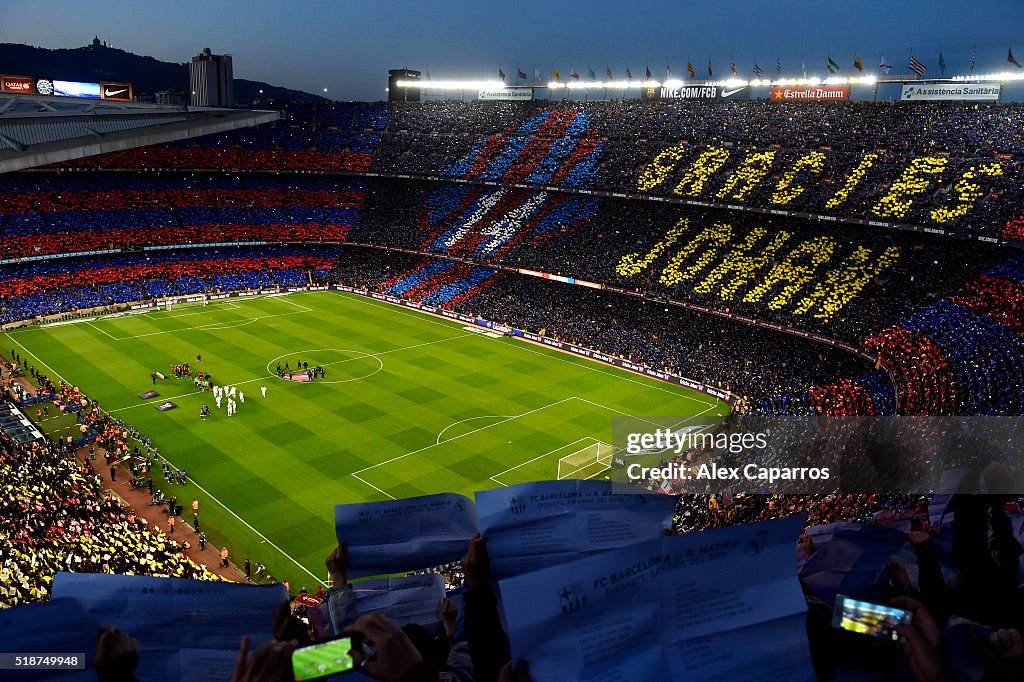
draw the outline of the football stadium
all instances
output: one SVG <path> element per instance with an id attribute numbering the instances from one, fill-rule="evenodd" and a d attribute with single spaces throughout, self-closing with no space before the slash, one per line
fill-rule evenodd
<path id="1" fill-rule="evenodd" d="M 387 101 L 341 100 L 232 78 L 232 57 L 206 49 L 180 68 L 182 93 L 157 89 L 132 72 L 85 71 L 0 50 L 0 606 L 0 678 L 35 680 L 714 680 L 1024 680 L 1024 251 L 1024 64 L 992 43 L 885 58 L 772 59 L 746 66 L 720 56 L 540 67 L 506 61 L 482 78 L 405 68 L 389 71 Z M 117 51 L 98 38 L 80 53 L 101 60 Z"/>

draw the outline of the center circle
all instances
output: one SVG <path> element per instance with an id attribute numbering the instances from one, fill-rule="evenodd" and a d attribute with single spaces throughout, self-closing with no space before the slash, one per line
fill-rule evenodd
<path id="1" fill-rule="evenodd" d="M 308 365 L 310 370 L 317 366 L 324 367 L 325 377 L 313 379 L 312 383 L 325 384 L 341 384 L 365 379 L 383 370 L 384 362 L 376 355 L 363 351 L 348 349 L 308 349 L 284 354 L 270 360 L 266 367 L 268 375 L 279 380 L 276 369 L 279 363 L 283 370 L 287 362 L 287 372 L 297 373 L 301 371 L 295 366 L 298 361 Z"/>

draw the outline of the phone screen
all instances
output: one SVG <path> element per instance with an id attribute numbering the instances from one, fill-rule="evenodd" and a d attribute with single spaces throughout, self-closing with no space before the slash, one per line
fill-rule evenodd
<path id="1" fill-rule="evenodd" d="M 895 627 L 901 625 L 910 625 L 913 613 L 902 609 L 858 600 L 844 595 L 837 595 L 833 617 L 833 626 L 840 629 L 894 641 L 901 641 Z"/>
<path id="2" fill-rule="evenodd" d="M 353 670 L 355 663 L 349 654 L 352 645 L 350 638 L 345 637 L 297 649 L 292 654 L 292 663 L 294 679 L 298 681 L 312 680 Z"/>

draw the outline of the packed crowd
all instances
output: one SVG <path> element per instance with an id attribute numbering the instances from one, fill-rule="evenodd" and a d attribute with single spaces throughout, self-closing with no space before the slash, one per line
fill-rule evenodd
<path id="1" fill-rule="evenodd" d="M 162 145 L 78 159 L 65 165 L 76 168 L 154 168 L 252 170 L 290 170 L 336 172 L 360 172 L 369 170 L 374 148 L 379 144 L 388 116 L 387 106 L 379 103 L 324 102 L 288 104 L 281 105 L 282 120 L 261 126 Z"/>
<path id="2" fill-rule="evenodd" d="M 844 376 L 859 375 L 871 367 L 850 353 L 762 328 L 694 312 L 675 306 L 587 288 L 564 285 L 526 276 L 510 275 L 500 278 L 467 299 L 448 303 L 444 307 L 516 328 L 589 347 L 617 357 L 676 373 L 707 385 L 716 386 L 748 397 L 755 406 L 780 394 L 805 395 L 811 387 L 828 385 Z M 390 292 L 396 277 L 381 277 L 380 267 L 395 274 L 404 266 L 392 263 L 391 252 L 350 248 L 339 267 L 344 273 L 340 280 L 348 285 Z M 408 271 L 415 271 L 424 264 L 400 253 L 401 263 L 412 264 Z"/>
<path id="3" fill-rule="evenodd" d="M 5 323 L 67 312 L 100 308 L 137 301 L 159 300 L 163 297 L 208 291 L 228 291 L 279 286 L 304 286 L 325 276 L 335 262 L 339 252 L 335 246 L 312 252 L 294 248 L 263 249 L 233 248 L 218 250 L 160 252 L 149 256 L 125 255 L 54 261 L 39 261 L 0 269 L 0 321 Z"/>
<path id="4" fill-rule="evenodd" d="M 900 385 L 901 405 L 893 405 L 890 383 L 883 373 L 858 372 L 814 387 L 810 393 L 761 395 L 754 408 L 795 413 L 809 408 L 832 413 L 979 414 L 1017 414 L 1024 410 L 1024 369 L 1020 365 L 1021 264 L 1014 251 L 985 244 L 960 244 L 952 250 L 946 238 L 810 224 L 806 221 L 657 206 L 633 200 L 604 200 L 595 215 L 575 215 L 554 231 L 542 230 L 542 209 L 533 215 L 495 209 L 476 216 L 453 208 L 432 216 L 434 198 L 469 189 L 426 183 L 403 185 L 408 194 L 398 191 L 393 180 L 372 182 L 368 199 L 350 236 L 353 241 L 429 251 L 592 281 L 657 298 L 667 298 L 837 338 L 859 346 L 894 372 Z M 437 261 L 410 271 L 387 291 L 438 305 L 462 304 L 465 298 L 438 299 L 436 285 L 459 269 Z M 485 254 L 475 247 L 501 233 L 503 246 Z M 440 248 L 436 248 L 438 233 L 458 235 Z M 690 368 L 698 380 L 707 373 Z"/>
<path id="5" fill-rule="evenodd" d="M 833 495 L 802 503 L 775 496 L 739 496 L 709 505 L 697 500 L 682 502 L 681 508 L 690 530 L 712 527 L 720 523 L 764 520 L 810 511 L 823 521 L 854 516 L 876 523 L 877 532 L 841 535 L 841 529 L 819 525 L 793 542 L 799 570 L 799 587 L 803 592 L 800 618 L 807 630 L 794 650 L 780 649 L 771 637 L 745 642 L 742 660 L 767 667 L 779 664 L 778 657 L 807 678 L 826 680 L 859 678 L 945 682 L 961 679 L 1016 682 L 1024 669 L 1019 567 L 1022 550 L 1011 523 L 1020 519 L 1020 503 L 1011 496 L 954 495 L 935 511 L 924 499 Z M 415 682 L 442 679 L 463 682 L 527 682 L 535 678 L 528 663 L 553 654 L 543 649 L 521 648 L 513 657 L 515 638 L 524 636 L 510 628 L 502 614 L 512 600 L 540 597 L 513 593 L 503 582 L 499 599 L 487 539 L 472 537 L 458 566 L 462 584 L 438 604 L 430 621 L 410 617 L 406 605 L 361 609 L 357 585 L 348 581 L 353 563 L 347 544 L 341 543 L 324 561 L 332 586 L 293 610 L 283 603 L 266 623 L 249 623 L 249 634 L 267 640 L 251 653 L 244 637 L 231 680 L 238 682 L 283 682 L 294 679 L 293 651 L 342 635 L 350 637 L 353 666 L 369 677 L 387 682 Z M 131 681 L 137 668 L 147 666 L 138 642 L 114 623 L 98 632 L 93 665 L 102 680 Z M 871 629 L 838 628 L 832 601 L 840 579 L 847 597 L 909 612 L 911 617 L 870 638 Z M 872 573 L 872 578 L 836 576 L 823 582 L 811 567 L 852 551 L 865 553 L 857 568 Z M 621 666 L 614 652 L 594 650 L 582 661 L 567 653 L 561 667 L 576 674 L 590 664 Z M 585 618 L 563 618 L 559 623 L 569 631 L 537 633 L 550 638 L 586 632 L 587 623 L 604 623 L 591 607 Z M 772 563 L 755 552 L 741 559 L 753 566 Z M 716 635 L 735 635 L 734 615 Z M 907 549 L 898 559 L 883 559 L 897 544 Z M 735 595 L 735 601 L 752 609 L 754 597 Z M 533 627 L 552 629 L 554 620 L 539 618 Z M 611 636 L 598 630 L 588 635 L 592 640 Z M 546 660 L 546 679 L 552 679 L 552 660 Z M 977 471 L 967 474 L 979 480 L 988 476 Z M 664 557 L 664 570 L 672 570 L 670 557 Z M 780 593 L 790 585 L 772 583 Z M 638 566 L 631 569 L 655 581 Z"/>
<path id="6" fill-rule="evenodd" d="M 5 198 L 0 204 L 0 259 L 89 251 L 160 246 L 257 241 L 278 242 L 343 241 L 364 200 L 366 182 L 317 176 L 237 175 L 215 174 L 73 173 L 16 173 L 4 179 Z"/>
<path id="7" fill-rule="evenodd" d="M 421 103 L 395 106 L 373 168 L 385 172 L 485 180 L 506 151 L 547 144 L 557 156 L 555 141 L 573 139 L 582 144 L 593 133 L 601 141 L 598 159 L 582 172 L 591 177 L 584 185 L 611 192 L 638 192 L 656 195 L 932 226 L 971 235 L 1008 236 L 1007 223 L 1019 216 L 1023 110 L 1019 105 L 977 106 L 964 103 L 935 103 L 913 106 L 857 102 L 784 104 L 753 100 L 718 102 L 673 100 L 648 102 Z M 563 118 L 586 118 L 587 126 L 550 130 L 532 125 L 536 117 L 558 113 Z M 579 186 L 557 178 L 541 178 L 540 185 Z M 495 179 L 516 182 L 514 166 Z"/>
<path id="8" fill-rule="evenodd" d="M 538 270 L 701 305 L 857 343 L 871 333 L 892 323 L 938 295 L 953 291 L 1006 256 L 1004 250 L 984 244 L 960 244 L 953 250 L 943 238 L 822 225 L 802 220 L 702 209 L 690 209 L 625 199 L 602 199 L 599 207 L 561 202 L 551 211 L 543 203 L 533 216 L 517 211 L 514 223 L 499 206 L 477 217 L 462 208 L 470 199 L 464 186 L 377 179 L 370 183 L 365 203 L 349 236 L 352 241 L 471 257 L 484 262 Z M 818 287 L 840 290 L 843 283 L 829 279 L 838 268 L 852 273 L 859 264 L 875 269 L 849 283 L 844 296 L 825 308 L 825 304 L 799 305 Z M 457 232 L 460 238 L 438 249 L 438 233 Z M 500 247 L 484 252 L 480 247 L 499 233 L 505 238 Z M 436 204 L 453 192 L 455 201 L 442 210 Z"/>
<path id="9" fill-rule="evenodd" d="M 58 571 L 111 573 L 216 579 L 213 575 L 190 560 L 184 548 L 156 529 L 151 529 L 117 498 L 105 491 L 89 460 L 83 466 L 60 445 L 53 442 L 36 442 L 19 445 L 3 434 L 0 439 L 0 531 L 4 539 L 0 551 L 0 608 L 47 599 L 53 575 Z"/>
<path id="10" fill-rule="evenodd" d="M 368 248 L 178 251 L 16 264 L 0 268 L 0 318 L 3 322 L 176 294 L 328 281 L 406 296 L 598 350 L 742 394 L 753 411 L 794 414 L 1019 414 L 1024 411 L 1023 321 L 1024 259 L 979 246 L 948 248 L 947 242 L 711 212 L 689 213 L 644 202 L 561 198 L 549 205 L 535 190 L 494 194 L 445 186 L 375 181 L 352 233 L 356 241 L 480 258 L 482 267 Z M 657 154 L 683 140 L 702 140 L 673 160 L 702 158 L 715 146 L 778 148 L 757 173 L 779 173 L 787 160 L 824 179 L 826 191 L 846 182 L 838 167 L 870 155 L 875 184 L 898 177 L 911 157 L 948 158 L 920 172 L 980 169 L 978 159 L 1021 156 L 1020 107 L 817 105 L 785 107 L 768 103 L 604 102 L 563 104 L 439 103 L 387 108 L 382 105 L 300 105 L 279 124 L 163 147 L 96 158 L 100 167 L 366 169 L 373 147 L 383 140 L 376 161 L 380 170 L 633 190 Z M 303 178 L 66 173 L 58 179 L 41 175 L 12 176 L 0 214 L 5 256 L 127 246 L 250 240 L 328 241 L 344 237 L 363 201 L 364 185 Z M 919 679 L 950 680 L 954 655 L 936 632 L 966 619 L 990 627 L 994 638 L 976 641 L 976 664 L 990 680 L 1021 679 L 1020 545 L 1007 530 L 1004 498 L 960 497 L 949 503 L 945 531 L 919 521 L 929 512 L 925 498 L 836 494 L 825 496 L 688 495 L 680 500 L 672 528 L 681 533 L 806 513 L 812 526 L 844 520 L 915 523 L 907 535 L 921 571 L 916 587 L 889 562 L 876 568 L 891 576 L 880 598 L 912 598 L 918 635 L 902 651 Z M 175 544 L 103 492 L 89 462 L 80 465 L 53 442 L 19 446 L 2 437 L 0 448 L 0 607 L 46 599 L 51 576 L 57 570 L 209 577 Z M 465 639 L 420 640 L 378 616 L 353 613 L 343 547 L 329 557 L 333 632 L 349 628 L 378 640 L 380 656 L 363 669 L 380 679 L 434 679 L 444 669 L 464 680 L 494 680 L 510 657 L 487 576 L 486 545 L 474 540 L 462 562 L 442 567 L 448 587 L 465 586 Z M 862 247 L 880 255 L 895 245 L 901 254 L 823 324 L 765 303 L 806 270 L 806 263 L 763 246 L 781 231 L 793 232 L 811 263 L 827 239 L 847 256 Z M 667 240 L 682 215 L 706 228 L 728 223 L 731 231 L 707 237 L 757 245 L 744 254 L 778 275 L 757 302 L 723 297 L 709 282 L 715 261 L 673 259 L 681 246 L 695 241 L 681 232 Z M 53 404 L 78 411 L 80 424 L 113 456 L 128 455 L 142 478 L 154 464 L 143 435 L 112 418 L 72 387 L 31 373 Z M 887 373 L 842 350 L 653 300 L 671 297 L 851 339 L 892 367 L 901 392 L 898 405 Z M 859 659 L 830 639 L 821 604 L 810 598 L 811 657 L 823 680 L 840 667 L 878 667 L 870 650 Z M 978 231 L 992 233 L 1018 203 L 1020 166 L 1006 170 L 970 215 Z M 262 679 L 295 644 L 315 636 L 286 616 L 274 627 L 281 641 L 242 661 L 236 679 Z M 647 293 L 647 299 L 496 272 L 487 263 L 534 268 Z M 457 229 L 440 241 L 458 208 L 490 197 L 495 208 L 468 246 Z M 794 194 L 795 177 L 778 176 L 791 206 L 812 206 L 834 193 L 811 188 Z M 900 219 L 911 220 L 942 207 L 948 193 L 975 191 L 946 185 Z M 863 179 L 841 209 L 863 215 L 878 205 Z M 952 533 L 953 581 L 937 571 L 936 546 Z M 665 277 L 699 261 L 704 280 Z M 772 192 L 754 187 L 745 201 L 768 204 Z M 801 538 L 801 558 L 814 557 L 814 542 Z M 934 677 L 920 673 L 921 661 L 933 663 Z M 719 167 L 740 169 L 736 153 Z M 828 161 L 811 155 L 814 148 L 828 148 Z M 827 281 L 824 268 L 806 283 Z M 556 134 L 572 143 L 537 139 Z"/>

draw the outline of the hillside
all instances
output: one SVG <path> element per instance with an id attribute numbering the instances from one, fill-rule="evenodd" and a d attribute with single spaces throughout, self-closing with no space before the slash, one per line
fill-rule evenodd
<path id="1" fill-rule="evenodd" d="M 188 87 L 188 63 L 171 63 L 109 47 L 94 45 L 71 49 L 47 49 L 22 44 L 0 43 L 0 71 L 6 74 L 56 78 L 64 80 L 92 82 L 107 81 L 131 81 L 136 93 L 151 93 L 162 90 L 185 92 Z M 306 101 L 323 99 L 317 95 L 251 80 L 235 78 L 234 85 L 236 105 L 247 105 L 259 96 L 259 90 L 264 90 L 263 99 Z"/>

